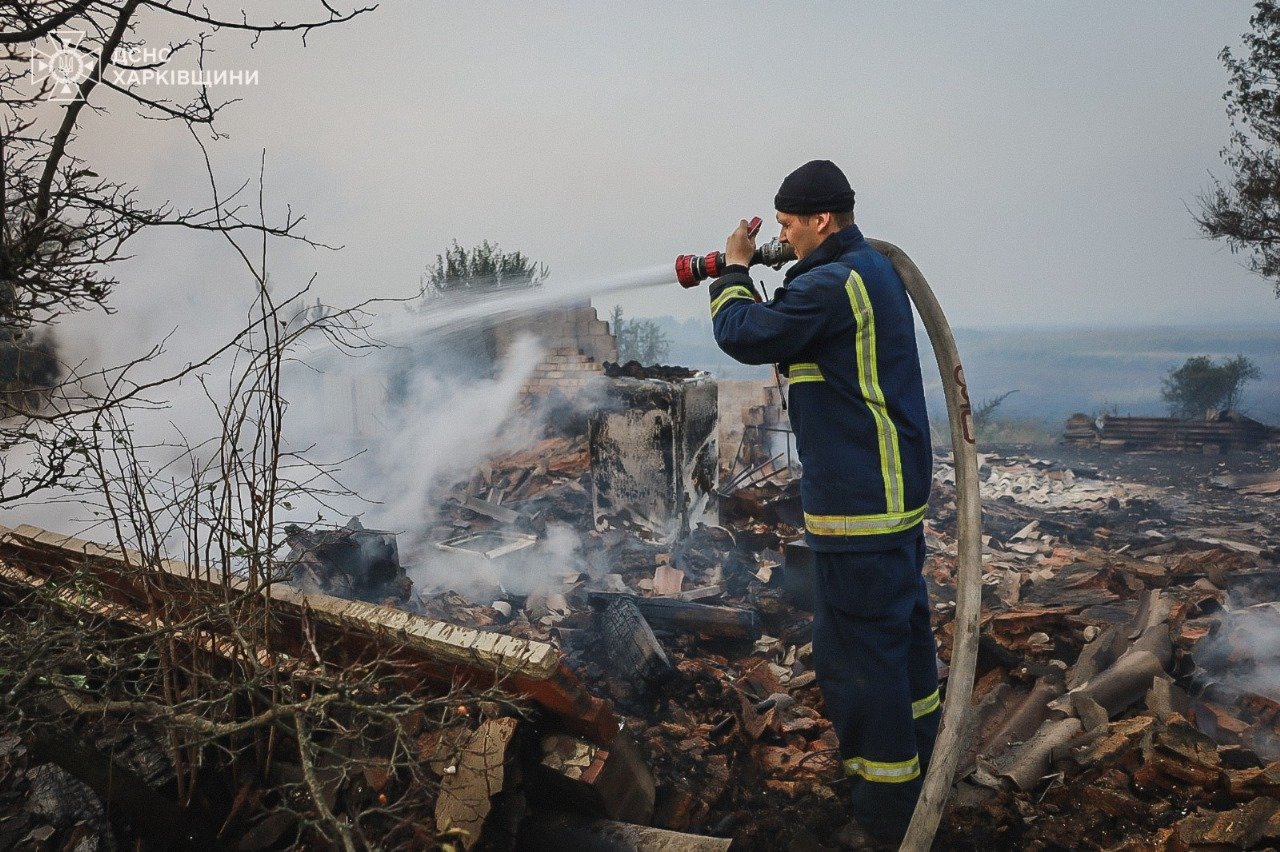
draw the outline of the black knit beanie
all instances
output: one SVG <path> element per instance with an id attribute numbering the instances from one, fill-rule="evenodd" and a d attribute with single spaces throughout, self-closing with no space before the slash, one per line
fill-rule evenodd
<path id="1" fill-rule="evenodd" d="M 785 178 L 775 198 L 774 206 L 777 211 L 801 215 L 808 215 L 821 212 L 844 212 L 853 211 L 855 194 L 842 171 L 829 160 L 814 160 L 803 165 Z"/>

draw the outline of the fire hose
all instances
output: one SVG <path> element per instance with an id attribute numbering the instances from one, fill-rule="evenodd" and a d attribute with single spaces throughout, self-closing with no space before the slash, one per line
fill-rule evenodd
<path id="1" fill-rule="evenodd" d="M 948 798 L 957 766 L 972 733 L 971 700 L 977 660 L 981 595 L 981 508 L 976 447 L 972 429 L 971 405 L 960 359 L 948 321 L 924 276 L 906 253 L 891 243 L 869 238 L 870 245 L 890 260 L 926 328 L 941 376 L 948 413 L 955 471 L 958 532 L 955 629 L 940 730 L 914 814 L 900 849 L 921 852 L 930 848 Z M 686 255 L 675 262 L 680 284 L 688 288 L 724 267 L 723 258 L 710 255 L 704 258 Z M 776 266 L 794 257 L 779 256 L 776 240 L 758 249 L 752 262 Z"/>
<path id="2" fill-rule="evenodd" d="M 972 429 L 971 407 L 960 358 L 948 321 L 926 279 L 908 255 L 895 245 L 871 238 L 868 243 L 892 262 L 927 331 L 939 369 L 947 405 L 955 472 L 958 529 L 955 627 L 941 727 L 921 794 L 901 850 L 929 850 L 951 789 L 955 771 L 971 733 L 971 701 L 977 658 L 981 595 L 981 508 L 976 447 Z"/>

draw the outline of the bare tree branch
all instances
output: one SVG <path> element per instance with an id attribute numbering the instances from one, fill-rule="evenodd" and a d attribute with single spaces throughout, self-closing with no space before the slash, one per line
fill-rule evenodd
<path id="1" fill-rule="evenodd" d="M 14 3 L 4 10 L 0 10 L 0 44 L 18 44 L 28 42 L 45 36 L 87 10 L 95 0 L 77 0 L 65 8 L 52 14 L 48 18 L 32 23 L 25 7 L 30 4 Z M 8 30 L 9 26 L 25 26 L 24 29 Z"/>

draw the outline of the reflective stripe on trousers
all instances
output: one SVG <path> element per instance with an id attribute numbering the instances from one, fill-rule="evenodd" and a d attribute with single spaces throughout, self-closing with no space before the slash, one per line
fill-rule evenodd
<path id="1" fill-rule="evenodd" d="M 923 575 L 924 544 L 922 534 L 900 548 L 882 552 L 815 553 L 815 600 L 813 630 L 814 667 L 840 747 L 841 758 L 849 779 L 852 815 L 870 832 L 892 836 L 906 830 L 930 760 L 940 718 L 935 645 L 930 625 L 930 605 Z"/>
<path id="2" fill-rule="evenodd" d="M 868 781 L 886 783 L 900 783 L 913 780 L 920 776 L 920 765 L 918 756 L 913 756 L 910 760 L 898 762 L 877 762 L 858 757 L 848 758 L 842 762 L 847 776 L 861 776 Z"/>
<path id="3" fill-rule="evenodd" d="M 843 763 L 846 774 L 850 776 L 857 775 L 869 781 L 878 782 L 897 783 L 911 780 L 919 776 L 921 768 L 918 755 L 906 761 L 896 762 L 878 762 L 859 757 L 846 758 Z M 926 697 L 912 702 L 912 720 L 919 719 L 940 709 L 940 692 L 936 689 Z"/>
<path id="4" fill-rule="evenodd" d="M 805 512 L 804 517 L 806 530 L 814 535 L 825 536 L 876 535 L 903 531 L 921 523 L 926 512 L 927 506 L 922 506 L 909 512 L 856 515 L 818 515 Z"/>

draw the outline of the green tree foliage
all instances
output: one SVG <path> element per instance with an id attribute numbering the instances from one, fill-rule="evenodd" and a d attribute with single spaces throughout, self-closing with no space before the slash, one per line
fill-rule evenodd
<path id="1" fill-rule="evenodd" d="M 1221 151 L 1224 162 L 1233 173 L 1225 183 L 1215 180 L 1213 188 L 1201 198 L 1197 223 L 1209 237 L 1225 240 L 1233 252 L 1248 251 L 1250 268 L 1272 281 L 1276 294 L 1280 298 L 1280 109 L 1280 4 L 1274 0 L 1259 0 L 1250 21 L 1251 31 L 1242 36 L 1246 53 L 1240 57 L 1226 47 L 1219 56 L 1230 74 L 1231 88 L 1223 95 L 1231 125 L 1230 143 Z"/>
<path id="2" fill-rule="evenodd" d="M 1162 398 L 1166 401 L 1173 417 L 1202 418 L 1209 410 L 1231 410 L 1238 407 L 1244 384 L 1260 377 L 1260 370 L 1250 359 L 1242 354 L 1218 364 L 1208 356 L 1196 356 L 1188 359 L 1182 366 L 1172 370 L 1163 381 Z"/>
<path id="3" fill-rule="evenodd" d="M 503 252 L 499 246 L 486 241 L 471 249 L 463 249 L 455 239 L 449 249 L 436 257 L 435 263 L 426 270 L 424 289 L 429 295 L 472 293 L 490 291 L 498 289 L 531 287 L 541 285 L 548 275 L 548 268 L 543 264 L 536 263 L 521 252 Z"/>
<path id="4" fill-rule="evenodd" d="M 625 363 L 633 360 L 645 365 L 661 363 L 668 356 L 670 349 L 669 338 L 659 325 L 651 320 L 625 320 L 621 306 L 614 306 L 611 315 L 611 326 L 617 340 L 619 363 Z"/>

